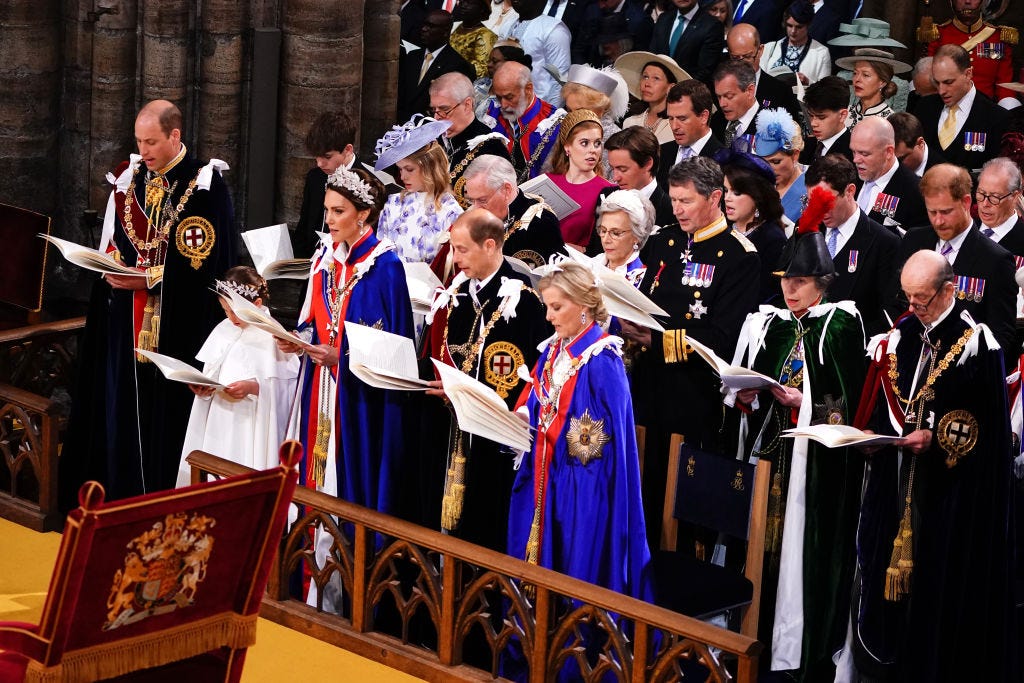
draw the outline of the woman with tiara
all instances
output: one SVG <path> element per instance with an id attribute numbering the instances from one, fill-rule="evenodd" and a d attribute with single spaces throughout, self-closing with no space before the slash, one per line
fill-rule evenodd
<path id="1" fill-rule="evenodd" d="M 398 511 L 400 478 L 403 467 L 402 397 L 396 392 L 369 387 L 350 372 L 346 323 L 356 323 L 411 338 L 413 329 L 410 303 L 403 266 L 391 242 L 377 237 L 371 228 L 384 202 L 384 187 L 372 176 L 361 169 L 352 172 L 341 167 L 328 177 L 325 196 L 325 214 L 329 232 L 313 258 L 309 285 L 299 319 L 298 342 L 278 341 L 281 351 L 303 355 L 299 407 L 299 431 L 306 453 L 301 473 L 306 486 L 391 515 Z"/>

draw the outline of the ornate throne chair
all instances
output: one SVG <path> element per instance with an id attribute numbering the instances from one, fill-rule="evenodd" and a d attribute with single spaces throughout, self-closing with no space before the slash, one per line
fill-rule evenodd
<path id="1" fill-rule="evenodd" d="M 297 479 L 295 466 L 303 452 L 299 443 L 289 441 L 281 446 L 280 467 L 178 489 L 146 495 L 106 504 L 101 485 L 88 481 L 79 492 L 80 505 L 68 517 L 40 624 L 0 622 L 0 681 L 29 681 L 239 681 L 247 648 L 254 643 L 258 612 Z"/>

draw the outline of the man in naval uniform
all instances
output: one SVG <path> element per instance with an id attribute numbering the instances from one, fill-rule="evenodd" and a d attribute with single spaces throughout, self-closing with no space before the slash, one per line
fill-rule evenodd
<path id="1" fill-rule="evenodd" d="M 536 346 L 551 334 L 542 302 L 525 275 L 516 272 L 503 256 L 504 222 L 485 209 L 472 208 L 457 219 L 450 231 L 452 251 L 460 271 L 448 289 L 438 294 L 433 304 L 428 338 L 430 357 L 455 367 L 495 390 L 513 408 L 525 384 L 518 371 L 521 365 L 531 370 L 539 354 Z M 425 512 L 426 523 L 464 539 L 505 553 L 515 455 L 505 446 L 461 431 L 452 416 L 451 420 L 431 419 L 424 430 Z M 439 419 L 447 412 L 438 400 L 429 413 Z M 428 394 L 444 397 L 439 381 Z"/>
<path id="2" fill-rule="evenodd" d="M 67 437 L 61 459 L 61 489 L 63 506 L 72 507 L 79 484 L 93 478 L 104 484 L 110 500 L 174 487 L 193 396 L 186 385 L 166 380 L 153 364 L 134 350 L 156 351 L 192 364 L 207 335 L 224 316 L 217 297 L 209 291 L 215 279 L 236 263 L 237 239 L 231 200 L 221 174 L 228 166 L 216 158 L 204 163 L 191 156 L 181 140 L 182 116 L 179 109 L 169 101 L 157 100 L 144 105 L 135 122 L 135 138 L 139 153 L 108 177 L 115 186 L 109 200 L 100 247 L 140 275 L 106 275 L 94 286 L 80 355 L 81 369 Z"/>
<path id="3" fill-rule="evenodd" d="M 644 480 L 644 497 L 649 539 L 660 539 L 660 514 L 663 504 L 669 440 L 672 433 L 681 433 L 688 444 L 709 450 L 718 450 L 718 437 L 723 417 L 719 379 L 686 341 L 687 335 L 712 348 L 720 357 L 731 357 L 742 325 L 748 312 L 754 308 L 759 290 L 760 259 L 751 241 L 729 229 L 720 208 L 724 180 L 720 166 L 712 160 L 698 155 L 673 166 L 668 178 L 670 196 L 677 223 L 664 227 L 649 240 L 647 270 L 639 289 L 670 314 L 663 333 L 621 321 L 623 335 L 642 346 L 634 362 L 633 376 L 635 423 L 647 426 Z"/>
<path id="4" fill-rule="evenodd" d="M 474 110 L 474 91 L 472 82 L 462 73 L 452 72 L 439 77 L 430 84 L 430 107 L 435 119 L 451 121 L 451 125 L 439 139 L 449 159 L 450 177 L 455 196 L 464 209 L 469 207 L 464 198 L 464 172 L 475 157 L 488 154 L 509 158 L 508 139 L 500 133 L 494 132 L 476 118 Z"/>
<path id="5" fill-rule="evenodd" d="M 997 26 L 985 21 L 981 15 L 986 3 L 975 0 L 951 0 L 953 19 L 932 26 L 930 31 L 918 30 L 920 42 L 927 43 L 927 54 L 933 57 L 940 46 L 950 44 L 962 46 L 970 55 L 973 81 L 979 92 L 996 102 L 1006 99 L 1015 100 L 1014 91 L 998 87 L 999 83 L 1013 82 L 1013 50 L 1019 39 L 1019 29 L 1007 26 Z"/>
<path id="6" fill-rule="evenodd" d="M 526 194 L 519 189 L 516 180 L 516 172 L 509 160 L 493 155 L 482 155 L 475 158 L 465 171 L 464 197 L 468 205 L 479 208 L 485 208 L 504 222 L 505 230 L 502 249 L 504 254 L 522 261 L 532 269 L 547 262 L 552 255 L 565 249 L 557 217 L 540 197 Z M 457 267 L 447 236 L 443 234 L 440 248 L 431 266 L 438 278 L 447 286 Z"/>
<path id="7" fill-rule="evenodd" d="M 899 282 L 912 310 L 887 335 L 873 340 L 868 350 L 874 362 L 861 401 L 855 426 L 902 438 L 872 454 L 863 494 L 857 543 L 857 580 L 847 645 L 839 662 L 845 680 L 855 680 L 850 663 L 866 681 L 910 681 L 1015 680 L 1015 650 L 1019 645 L 1013 613 L 1012 577 L 1015 559 L 1010 520 L 1011 439 L 1001 350 L 991 331 L 968 315 L 957 295 L 954 269 L 940 254 L 927 250 L 914 253 L 905 265 Z"/>

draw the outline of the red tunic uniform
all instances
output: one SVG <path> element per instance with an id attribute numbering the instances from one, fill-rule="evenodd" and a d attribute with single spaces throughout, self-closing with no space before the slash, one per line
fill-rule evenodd
<path id="1" fill-rule="evenodd" d="M 932 35 L 928 37 L 928 55 L 933 56 L 938 47 L 945 44 L 955 44 L 963 46 L 970 54 L 973 70 L 973 80 L 977 89 L 995 101 L 1005 97 L 1015 97 L 1015 93 L 1005 88 L 998 88 L 996 84 L 1014 81 L 1012 66 L 1012 51 L 1018 40 L 1018 30 L 1011 27 L 990 25 L 981 19 L 969 26 L 955 18 L 935 26 Z"/>

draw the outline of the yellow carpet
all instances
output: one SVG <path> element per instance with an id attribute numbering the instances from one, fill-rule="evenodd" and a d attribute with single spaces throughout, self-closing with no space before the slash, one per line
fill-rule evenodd
<path id="1" fill-rule="evenodd" d="M 263 619 L 258 621 L 256 645 L 248 650 L 242 682 L 253 683 L 312 680 L 328 675 L 332 679 L 343 671 L 345 680 L 387 683 L 407 683 L 421 680 Z M 0 538 L 4 539 L 0 556 L 0 621 L 38 622 L 60 542 L 60 535 L 56 533 L 40 534 L 0 518 Z"/>

